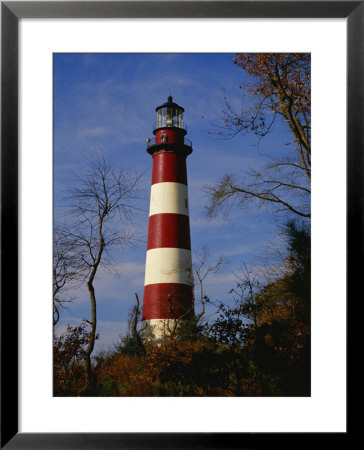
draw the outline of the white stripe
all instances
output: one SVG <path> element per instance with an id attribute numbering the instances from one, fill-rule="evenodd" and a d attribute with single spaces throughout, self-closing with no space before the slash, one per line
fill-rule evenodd
<path id="1" fill-rule="evenodd" d="M 155 343 L 161 342 L 165 338 L 172 334 L 179 326 L 186 322 L 185 320 L 165 319 L 151 319 L 147 320 L 143 320 L 142 323 L 141 333 L 143 340 L 149 341 Z"/>
<path id="2" fill-rule="evenodd" d="M 190 250 L 174 248 L 156 248 L 147 251 L 146 259 L 145 280 L 145 285 L 160 283 L 175 283 L 192 285 L 191 268 L 192 267 L 191 254 Z"/>
<path id="3" fill-rule="evenodd" d="M 149 216 L 162 213 L 174 213 L 186 215 L 189 215 L 188 202 L 188 189 L 186 185 L 180 183 L 170 182 L 164 182 L 162 183 L 157 183 L 152 185 L 151 188 L 150 207 Z"/>

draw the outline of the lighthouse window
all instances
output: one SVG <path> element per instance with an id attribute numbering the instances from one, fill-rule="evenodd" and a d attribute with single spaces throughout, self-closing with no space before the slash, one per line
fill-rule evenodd
<path id="1" fill-rule="evenodd" d="M 168 127 L 176 127 L 183 128 L 183 112 L 179 109 L 175 107 L 165 107 L 158 110 L 157 115 L 157 128 Z"/>
<path id="2" fill-rule="evenodd" d="M 188 206 L 188 201 L 189 200 L 185 199 L 185 207 L 187 210 Z"/>
<path id="3" fill-rule="evenodd" d="M 183 128 L 183 115 L 181 111 L 177 111 L 176 117 L 175 118 L 176 122 L 176 126 L 180 128 Z"/>
<path id="4" fill-rule="evenodd" d="M 169 127 L 173 126 L 173 108 L 168 107 L 167 109 L 166 107 L 167 112 L 166 113 L 166 123 L 167 127 Z"/>

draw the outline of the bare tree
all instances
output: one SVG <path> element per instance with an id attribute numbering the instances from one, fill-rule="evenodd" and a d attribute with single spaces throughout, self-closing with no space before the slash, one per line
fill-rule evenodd
<path id="1" fill-rule="evenodd" d="M 74 249 L 72 244 L 62 230 L 54 227 L 53 238 L 53 326 L 56 326 L 60 318 L 60 310 L 64 308 L 74 299 L 66 294 L 69 288 L 76 285 L 79 281 L 79 270 L 75 264 Z"/>
<path id="2" fill-rule="evenodd" d="M 234 299 L 227 304 L 221 301 L 215 303 L 217 310 L 217 318 L 209 327 L 210 335 L 219 342 L 234 346 L 237 345 L 242 345 L 247 338 L 256 337 L 261 311 L 260 298 L 265 286 L 260 280 L 259 275 L 250 269 L 243 263 L 240 273 L 234 273 L 236 279 L 236 285 L 229 292 Z"/>
<path id="3" fill-rule="evenodd" d="M 141 343 L 142 342 L 141 340 L 140 333 L 138 329 L 138 324 L 140 321 L 141 312 L 140 307 L 140 302 L 139 297 L 137 293 L 135 293 L 136 302 L 134 306 L 131 309 L 129 316 L 129 325 L 132 338 Z"/>
<path id="4" fill-rule="evenodd" d="M 88 344 L 85 351 L 85 370 L 86 390 L 90 386 L 91 376 L 91 355 L 93 351 L 96 338 L 97 317 L 96 298 L 94 283 L 96 275 L 100 266 L 109 266 L 112 258 L 112 249 L 123 247 L 132 243 L 135 238 L 134 228 L 131 222 L 131 218 L 136 209 L 135 202 L 138 197 L 136 187 L 140 177 L 136 175 L 132 176 L 124 171 L 114 168 L 110 160 L 99 154 L 94 160 L 90 161 L 84 174 L 80 176 L 77 184 L 70 192 L 69 198 L 70 204 L 68 223 L 62 230 L 72 249 L 72 256 L 83 282 L 87 285 L 91 306 L 91 319 L 86 321 L 89 325 Z"/>
<path id="5" fill-rule="evenodd" d="M 259 279 L 258 276 L 248 269 L 245 262 L 241 268 L 241 274 L 235 274 L 238 280 L 235 288 L 231 289 L 230 293 L 236 294 L 241 304 L 241 310 L 244 316 L 253 322 L 255 331 L 257 330 L 258 324 L 258 316 L 259 308 L 257 302 L 257 298 L 259 295 L 259 293 L 263 288 Z"/>
<path id="6" fill-rule="evenodd" d="M 200 312 L 196 316 L 196 323 L 198 323 L 204 315 L 206 310 L 206 300 L 207 298 L 204 293 L 204 283 L 207 277 L 210 275 L 218 273 L 225 261 L 223 257 L 220 257 L 214 262 L 209 265 L 210 253 L 209 249 L 207 247 L 203 247 L 201 251 L 196 256 L 196 261 L 193 265 L 193 274 L 194 284 L 197 288 L 199 292 L 199 298 L 198 298 L 201 308 Z M 195 295 L 195 304 L 197 299 Z"/>
<path id="7" fill-rule="evenodd" d="M 141 314 L 140 301 L 139 297 L 137 293 L 135 293 L 135 297 L 136 301 L 135 305 L 131 309 L 129 315 L 128 325 L 132 340 L 135 346 L 139 349 L 144 349 L 144 346 L 142 336 L 143 333 L 146 328 L 146 324 L 140 328 L 139 325 L 141 321 Z"/>
<path id="8" fill-rule="evenodd" d="M 181 313 L 176 314 L 176 309 L 177 303 L 175 298 L 169 294 L 167 298 L 167 317 L 165 320 L 165 328 L 164 339 L 172 340 L 177 337 L 177 333 L 181 324 L 185 323 L 186 321 L 190 321 L 193 316 L 194 312 L 194 307 L 193 302 L 191 306 Z"/>
<path id="9" fill-rule="evenodd" d="M 177 334 L 180 324 L 184 322 L 188 319 L 191 320 L 191 316 L 193 313 L 193 321 L 194 327 L 198 326 L 206 311 L 206 304 L 209 300 L 204 291 L 205 281 L 208 276 L 218 273 L 225 261 L 223 257 L 218 257 L 216 261 L 210 263 L 211 256 L 210 251 L 207 247 L 203 247 L 200 252 L 196 253 L 194 258 L 195 262 L 192 267 L 188 272 L 192 287 L 193 287 L 193 299 L 192 306 L 182 313 L 177 316 L 175 313 L 175 306 L 173 296 L 169 295 L 168 298 L 168 320 L 166 320 L 168 337 L 173 339 Z M 196 304 L 198 301 L 200 305 L 200 310 L 196 315 Z M 195 295 L 197 291 L 199 295 Z"/>
<path id="10" fill-rule="evenodd" d="M 247 102 L 244 94 L 240 111 L 225 97 L 225 107 L 222 118 L 222 126 L 217 127 L 217 134 L 228 139 L 238 135 L 244 136 L 250 133 L 257 137 L 258 141 L 272 131 L 274 123 L 281 117 L 288 128 L 291 136 L 290 142 L 286 142 L 278 157 L 273 154 L 266 155 L 269 161 L 258 170 L 247 171 L 243 177 L 232 174 L 226 174 L 214 185 L 206 189 L 210 202 L 206 212 L 211 216 L 223 207 L 227 213 L 232 205 L 243 206 L 252 201 L 270 207 L 276 212 L 287 211 L 301 217 L 310 218 L 311 142 L 311 119 L 310 54 L 237 54 L 233 62 L 250 76 L 250 82 L 240 87 L 250 96 Z"/>

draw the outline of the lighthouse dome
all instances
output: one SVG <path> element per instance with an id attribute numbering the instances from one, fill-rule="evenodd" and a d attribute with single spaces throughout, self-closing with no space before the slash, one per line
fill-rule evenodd
<path id="1" fill-rule="evenodd" d="M 174 102 L 172 96 L 169 96 L 167 102 L 161 105 L 156 108 L 157 116 L 157 121 L 156 128 L 162 128 L 171 127 L 184 128 L 183 120 L 183 116 L 184 108 L 180 106 Z"/>
<path id="2" fill-rule="evenodd" d="M 168 107 L 172 107 L 173 108 L 178 109 L 182 112 L 184 112 L 184 108 L 174 102 L 172 96 L 169 96 L 168 99 L 168 101 L 161 105 L 157 107 L 156 108 L 155 110 L 157 111 L 162 108 Z"/>

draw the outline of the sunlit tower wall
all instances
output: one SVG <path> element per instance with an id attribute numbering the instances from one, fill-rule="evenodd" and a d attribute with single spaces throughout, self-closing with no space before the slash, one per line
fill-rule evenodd
<path id="1" fill-rule="evenodd" d="M 147 152 L 153 156 L 153 164 L 151 188 L 149 218 L 142 319 L 142 333 L 144 338 L 156 343 L 160 342 L 167 336 L 175 332 L 176 328 L 184 321 L 190 320 L 194 315 L 190 229 L 186 159 L 192 151 L 192 143 L 186 138 L 187 128 L 183 120 L 184 109 L 172 101 L 170 95 L 167 102 L 156 108 L 157 120 L 153 132 L 155 140 L 148 140 Z"/>

